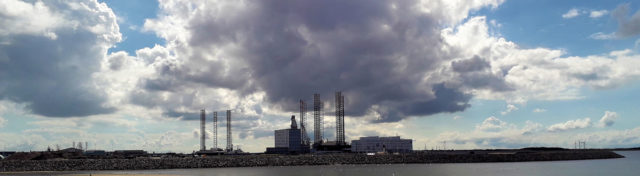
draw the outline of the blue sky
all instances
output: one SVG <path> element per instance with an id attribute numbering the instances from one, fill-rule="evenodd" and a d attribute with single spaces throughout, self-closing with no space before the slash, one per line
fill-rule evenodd
<path id="1" fill-rule="evenodd" d="M 121 27 L 120 32 L 124 35 L 125 39 L 116 45 L 116 47 L 110 49 L 110 51 L 125 51 L 129 53 L 134 53 L 138 49 L 146 47 L 152 47 L 157 44 L 160 45 L 164 44 L 164 41 L 151 32 L 145 32 L 141 30 L 144 25 L 145 19 L 157 17 L 158 9 L 158 2 L 153 0 L 141 1 L 130 1 L 132 2 L 124 1 L 110 0 L 108 1 L 100 1 L 108 4 L 109 6 L 118 17 L 118 22 Z"/>
<path id="2" fill-rule="evenodd" d="M 476 15 L 486 15 L 488 19 L 493 19 L 502 24 L 501 28 L 497 30 L 499 34 L 512 41 L 516 42 L 521 46 L 530 48 L 535 47 L 541 47 L 557 49 L 566 49 L 569 55 L 580 56 L 595 55 L 605 53 L 609 51 L 627 49 L 634 45 L 638 37 L 616 40 L 593 40 L 589 35 L 599 32 L 609 33 L 614 32 L 617 28 L 617 21 L 609 14 L 596 18 L 589 17 L 591 11 L 598 10 L 606 10 L 611 11 L 621 4 L 629 3 L 631 9 L 638 9 L 640 4 L 627 1 L 563 1 L 559 2 L 555 1 L 534 1 L 526 0 L 524 1 L 507 1 L 496 9 L 484 9 L 477 12 Z M 571 9 L 577 9 L 582 12 L 578 17 L 567 19 L 561 17 L 566 13 Z"/>
<path id="3" fill-rule="evenodd" d="M 0 15 L 11 16 L 0 27 L 0 97 L 0 150 L 41 150 L 58 145 L 66 149 L 72 142 L 85 141 L 94 149 L 142 149 L 150 151 L 190 152 L 199 148 L 198 110 L 207 109 L 207 147 L 211 147 L 211 112 L 231 109 L 234 115 L 234 144 L 247 151 L 260 152 L 273 145 L 273 130 L 287 128 L 290 115 L 298 116 L 297 101 L 304 98 L 310 106 L 313 93 L 321 93 L 326 105 L 325 138 L 334 141 L 333 92 L 341 90 L 346 98 L 346 139 L 351 140 L 370 135 L 388 136 L 397 135 L 414 140 L 414 149 L 439 148 L 447 140 L 447 148 L 515 148 L 535 146 L 554 146 L 571 148 L 576 140 L 586 140 L 591 147 L 640 147 L 640 124 L 639 111 L 640 70 L 635 65 L 640 63 L 640 3 L 625 1 L 517 1 L 488 0 L 466 3 L 447 1 L 380 1 L 375 3 L 343 2 L 298 2 L 286 4 L 268 1 L 242 3 L 233 1 L 100 1 L 92 0 L 29 2 L 10 0 L 0 2 Z M 218 147 L 225 147 L 225 121 L 220 121 Z M 307 119 L 307 129 L 313 129 L 313 119 Z"/>

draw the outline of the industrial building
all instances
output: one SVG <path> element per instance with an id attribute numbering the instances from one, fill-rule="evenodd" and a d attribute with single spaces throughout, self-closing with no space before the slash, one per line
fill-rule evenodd
<path id="1" fill-rule="evenodd" d="M 301 130 L 297 126 L 296 119 L 295 121 L 295 116 L 291 116 L 291 124 L 289 129 L 285 129 L 275 130 L 274 133 L 275 138 L 274 143 L 274 147 L 267 149 L 266 153 L 273 154 L 292 154 L 309 153 L 309 146 L 303 143 Z"/>
<path id="2" fill-rule="evenodd" d="M 412 147 L 412 139 L 401 139 L 400 136 L 382 137 L 374 136 L 369 137 L 362 137 L 358 140 L 352 140 L 351 147 L 351 151 L 354 152 L 371 153 L 380 152 L 399 153 L 403 153 L 412 152 L 413 148 Z"/>
<path id="3" fill-rule="evenodd" d="M 295 116 L 291 116 L 291 128 L 289 129 L 285 129 L 275 130 L 275 147 L 288 147 L 290 152 L 299 152 L 301 147 L 302 142 L 301 139 L 301 134 L 300 129 L 297 128 L 297 124 L 295 120 Z"/>

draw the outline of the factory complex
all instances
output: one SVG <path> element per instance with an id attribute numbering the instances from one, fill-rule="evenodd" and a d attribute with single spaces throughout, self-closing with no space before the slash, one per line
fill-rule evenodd
<path id="1" fill-rule="evenodd" d="M 317 153 L 336 153 L 347 152 L 370 153 L 404 153 L 413 151 L 412 143 L 412 139 L 402 139 L 398 136 L 390 137 L 380 137 L 376 136 L 366 137 L 362 137 L 349 143 L 345 141 L 345 127 L 344 120 L 345 112 L 344 97 L 341 92 L 335 92 L 335 111 L 336 133 L 334 142 L 324 139 L 324 104 L 319 94 L 313 94 L 313 118 L 314 122 L 313 133 L 313 142 L 307 134 L 306 127 L 307 108 L 304 100 L 299 101 L 300 108 L 299 121 L 299 126 L 294 114 L 291 118 L 290 128 L 274 130 L 274 146 L 266 148 L 265 154 L 294 154 Z M 225 149 L 218 148 L 217 138 L 218 132 L 217 128 L 218 124 L 218 113 L 213 111 L 213 147 L 209 149 L 206 148 L 206 138 L 205 134 L 206 118 L 206 114 L 205 109 L 201 110 L 200 137 L 200 150 L 195 154 L 205 155 L 239 154 L 243 152 L 237 148 L 234 150 L 232 142 L 232 123 L 231 110 L 226 110 L 226 139 L 227 144 Z"/>

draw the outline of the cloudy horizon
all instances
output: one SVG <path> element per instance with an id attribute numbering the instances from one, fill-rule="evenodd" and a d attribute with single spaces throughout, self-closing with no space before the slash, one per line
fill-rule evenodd
<path id="1" fill-rule="evenodd" d="M 640 147 L 639 93 L 640 82 L 640 3 L 621 1 L 598 2 L 566 1 L 521 2 L 505 0 L 451 1 L 444 0 L 326 1 L 243 1 L 175 0 L 144 1 L 80 0 L 62 1 L 7 0 L 0 2 L 0 113 L 0 150 L 41 150 L 58 145 L 67 148 L 74 142 L 88 142 L 90 149 L 139 149 L 158 152 L 190 152 L 199 149 L 199 109 L 207 110 L 207 148 L 211 147 L 212 111 L 233 110 L 233 144 L 249 152 L 262 152 L 273 145 L 273 131 L 288 127 L 290 115 L 298 115 L 298 100 L 305 100 L 310 112 L 313 93 L 320 93 L 325 106 L 325 138 L 335 140 L 334 92 L 341 91 L 345 98 L 345 134 L 347 142 L 365 136 L 398 136 L 414 140 L 414 149 L 441 148 L 445 140 L 452 149 L 547 147 L 573 148 L 575 141 L 587 141 L 588 147 Z M 218 147 L 226 146 L 224 119 L 218 125 Z M 307 132 L 312 135 L 313 119 L 307 118 Z"/>

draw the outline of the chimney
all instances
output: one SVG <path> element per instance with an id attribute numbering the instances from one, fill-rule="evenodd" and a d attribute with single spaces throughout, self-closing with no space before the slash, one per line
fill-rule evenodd
<path id="1" fill-rule="evenodd" d="M 297 129 L 297 124 L 295 119 L 295 115 L 292 115 L 291 118 L 291 129 Z"/>

